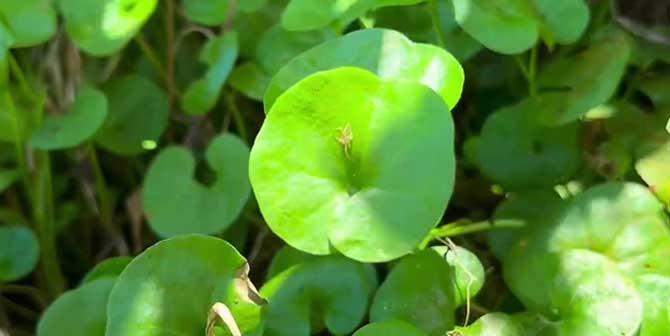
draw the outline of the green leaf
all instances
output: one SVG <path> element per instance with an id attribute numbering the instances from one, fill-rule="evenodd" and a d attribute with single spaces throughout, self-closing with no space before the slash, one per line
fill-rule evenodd
<path id="1" fill-rule="evenodd" d="M 583 0 L 565 0 L 561 1 L 541 0 L 514 0 L 510 1 L 468 0 L 453 0 L 456 20 L 463 29 L 488 48 L 494 51 L 505 54 L 519 54 L 529 49 L 535 45 L 539 37 L 543 38 L 546 44 L 552 47 L 554 43 L 568 44 L 576 42 L 585 31 L 589 21 L 589 8 Z"/>
<path id="2" fill-rule="evenodd" d="M 109 104 L 108 116 L 95 138 L 96 142 L 105 149 L 120 155 L 131 155 L 138 154 L 144 151 L 142 143 L 146 141 L 157 142 L 167 126 L 169 113 L 166 94 L 151 81 L 138 75 L 128 75 L 115 80 L 106 86 L 104 90 L 108 98 Z"/>
<path id="3" fill-rule="evenodd" d="M 268 0 L 247 0 L 243 1 L 238 4 L 239 8 L 242 12 L 253 12 L 258 10 L 262 8 L 267 4 Z"/>
<path id="4" fill-rule="evenodd" d="M 410 324 L 399 320 L 389 320 L 370 324 L 358 330 L 353 336 L 425 336 L 427 335 Z"/>
<path id="5" fill-rule="evenodd" d="M 4 192 L 7 188 L 8 188 L 21 176 L 19 171 L 18 170 L 10 169 L 0 169 L 0 193 Z"/>
<path id="6" fill-rule="evenodd" d="M 58 0 L 60 12 L 63 16 L 67 32 L 71 39 L 85 52 L 94 56 L 106 56 L 114 54 L 122 48 L 135 36 L 157 7 L 158 0 L 126 0 L 122 1 L 116 0 Z"/>
<path id="7" fill-rule="evenodd" d="M 511 317 L 502 313 L 488 313 L 480 318 L 472 324 L 466 327 L 456 329 L 459 336 L 513 336 L 526 335 L 524 329 Z"/>
<path id="8" fill-rule="evenodd" d="M 22 143 L 27 139 L 33 127 L 33 121 L 32 116 L 35 111 L 30 106 L 23 106 L 16 104 L 12 95 L 13 90 L 0 88 L 0 141 L 4 142 L 13 143 L 19 142 Z"/>
<path id="9" fill-rule="evenodd" d="M 23 226 L 10 225 L 12 226 L 0 226 L 0 256 L 0 283 L 16 281 L 24 277 L 33 271 L 38 261 L 39 253 L 39 246 L 37 238 L 31 229 Z"/>
<path id="10" fill-rule="evenodd" d="M 220 94 L 220 92 L 234 65 L 238 54 L 238 44 L 237 35 L 234 31 L 222 37 L 217 37 L 207 42 L 203 47 L 200 53 L 200 61 L 209 67 L 203 78 L 196 81 L 190 85 L 184 94 L 182 102 L 182 107 L 187 114 L 196 115 L 205 114 L 215 106 Z"/>
<path id="11" fill-rule="evenodd" d="M 47 41 L 55 34 L 57 26 L 57 16 L 51 0 L 4 0 L 0 2 L 0 15 L 2 22 L 7 27 L 14 39 L 13 47 L 27 47 L 39 45 Z"/>
<path id="12" fill-rule="evenodd" d="M 591 45 L 590 48 L 574 56 L 561 57 L 544 67 L 537 81 L 537 85 L 540 91 L 538 99 L 543 108 L 540 116 L 544 123 L 551 124 L 565 124 L 581 118 L 591 109 L 606 102 L 614 95 L 625 72 L 630 53 L 630 48 L 626 37 L 621 33 L 617 33 L 600 42 Z"/>
<path id="13" fill-rule="evenodd" d="M 128 264 L 132 261 L 132 257 L 122 256 L 114 257 L 103 260 L 90 270 L 87 273 L 84 277 L 81 282 L 82 285 L 101 279 L 110 277 L 115 278 L 119 276 Z"/>
<path id="14" fill-rule="evenodd" d="M 670 79 L 669 81 L 666 74 L 655 77 L 647 78 L 645 77 L 640 81 L 639 86 L 639 90 L 647 96 L 651 100 L 655 107 L 659 108 L 666 107 L 670 106 Z"/>
<path id="15" fill-rule="evenodd" d="M 319 333 L 324 329 L 335 335 L 349 334 L 359 325 L 365 316 L 370 299 L 377 284 L 376 274 L 372 266 L 359 263 L 340 256 L 327 256 L 323 257 L 309 256 L 290 248 L 286 248 L 279 252 L 284 259 L 290 259 L 294 262 L 272 277 L 261 289 L 261 294 L 268 299 L 266 319 L 267 330 L 265 335 L 286 336 L 307 336 Z"/>
<path id="16" fill-rule="evenodd" d="M 573 123 L 555 127 L 543 126 L 537 118 L 538 114 L 543 113 L 545 106 L 532 99 L 527 99 L 513 106 L 501 108 L 488 117 L 483 127 L 477 146 L 477 161 L 483 173 L 498 183 L 509 189 L 526 189 L 553 186 L 567 180 L 576 173 L 581 164 L 581 156 L 579 138 L 579 124 Z"/>
<path id="17" fill-rule="evenodd" d="M 330 40 L 299 55 L 283 67 L 275 76 L 269 85 L 264 99 L 265 111 L 270 111 L 277 98 L 285 91 L 302 79 L 316 72 L 347 66 L 362 68 L 375 73 L 383 79 L 421 83 L 431 88 L 441 96 L 452 110 L 460 98 L 464 80 L 463 69 L 452 55 L 440 48 L 431 45 L 414 43 L 398 32 L 382 29 L 368 29 L 351 33 L 336 39 Z"/>
<path id="18" fill-rule="evenodd" d="M 230 0 L 183 0 L 184 13 L 188 19 L 194 22 L 205 25 L 214 26 L 224 24 L 228 18 L 230 7 Z M 249 0 L 243 0 L 241 3 L 247 2 Z"/>
<path id="19" fill-rule="evenodd" d="M 37 336 L 57 336 L 61 335 L 84 336 L 104 336 L 107 317 L 105 308 L 107 304 L 110 293 L 116 281 L 116 277 L 109 277 L 100 279 L 84 284 L 80 287 L 67 292 L 58 298 L 46 311 L 38 323 Z"/>
<path id="20" fill-rule="evenodd" d="M 320 1 L 306 0 L 291 0 L 282 15 L 281 23 L 284 28 L 290 31 L 307 31 L 321 28 L 331 24 L 341 27 L 345 26 L 351 21 L 374 7 L 375 0 L 324 0 Z"/>
<path id="21" fill-rule="evenodd" d="M 248 147 L 238 137 L 224 133 L 213 140 L 206 152 L 206 160 L 216 175 L 216 181 L 209 186 L 205 186 L 194 180 L 195 162 L 188 149 L 181 147 L 170 147 L 164 150 L 156 157 L 145 178 L 143 196 L 143 205 L 152 229 L 164 238 L 187 233 L 215 234 L 225 230 L 237 218 L 249 197 L 251 188 L 247 179 L 249 151 Z"/>
<path id="22" fill-rule="evenodd" d="M 637 160 L 635 164 L 636 171 L 649 187 L 666 206 L 670 208 L 670 137 L 664 132 L 654 137 L 650 137 L 637 148 Z"/>
<path id="23" fill-rule="evenodd" d="M 103 124 L 107 115 L 108 105 L 107 99 L 102 92 L 94 88 L 86 87 L 79 91 L 77 96 L 68 113 L 62 116 L 55 116 L 46 118 L 38 129 L 31 136 L 30 143 L 34 148 L 45 150 L 55 150 L 72 148 L 83 143 L 92 137 Z"/>
<path id="24" fill-rule="evenodd" d="M 375 295 L 370 311 L 370 317 L 372 322 L 391 320 L 402 320 L 410 323 L 420 329 L 428 335 L 435 336 L 442 336 L 454 327 L 455 323 L 454 315 L 457 308 L 464 304 L 468 298 L 467 293 L 472 297 L 482 288 L 484 280 L 484 272 L 483 267 L 475 255 L 460 247 L 456 250 L 447 252 L 446 248 L 428 249 L 403 258 L 391 271 Z"/>
<path id="25" fill-rule="evenodd" d="M 217 302 L 225 304 L 231 311 L 244 336 L 262 335 L 260 316 L 262 304 L 247 276 L 248 266 L 244 258 L 229 243 L 217 238 L 198 235 L 187 235 L 158 242 L 134 259 L 121 274 L 111 293 L 107 310 L 107 335 L 143 336 L 156 335 L 204 335 L 209 310 Z"/>
<path id="26" fill-rule="evenodd" d="M 453 123 L 449 112 L 442 99 L 430 89 L 417 83 L 398 81 L 385 81 L 371 73 L 357 68 L 340 68 L 314 74 L 301 81 L 283 94 L 269 112 L 252 148 L 250 162 L 250 178 L 261 212 L 272 230 L 292 246 L 313 254 L 330 254 L 336 250 L 353 259 L 369 262 L 387 261 L 409 253 L 441 218 L 453 190 L 454 170 Z"/>
<path id="27" fill-rule="evenodd" d="M 294 32 L 285 30 L 279 25 L 275 25 L 265 32 L 258 43 L 256 54 L 257 63 L 271 76 L 278 72 L 279 70 L 296 56 L 309 49 L 329 39 L 336 37 L 335 31 L 328 29 L 323 29 L 306 32 Z"/>
<path id="28" fill-rule="evenodd" d="M 259 65 L 253 62 L 248 62 L 234 68 L 230 75 L 229 82 L 231 86 L 245 95 L 250 98 L 261 102 L 271 78 Z"/>
<path id="29" fill-rule="evenodd" d="M 637 280 L 636 284 L 638 291 L 642 297 L 644 309 L 643 323 L 639 335 L 642 336 L 657 336 L 664 335 L 670 328 L 670 308 L 667 304 L 667 298 L 670 297 L 670 277 L 650 274 L 642 276 Z"/>
<path id="30" fill-rule="evenodd" d="M 9 58 L 10 54 L 9 50 L 14 42 L 14 39 L 10 31 L 0 21 L 0 88 L 4 88 L 8 85 L 9 79 Z M 0 110 L 0 118 L 2 118 L 1 112 Z M 2 138 L 0 135 L 0 139 Z"/>

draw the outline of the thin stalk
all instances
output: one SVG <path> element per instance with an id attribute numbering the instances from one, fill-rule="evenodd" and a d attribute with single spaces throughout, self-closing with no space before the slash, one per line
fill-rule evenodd
<path id="1" fill-rule="evenodd" d="M 167 86 L 170 88 L 169 93 L 169 102 L 171 107 L 176 97 L 174 96 L 176 84 L 175 83 L 175 66 L 176 62 L 175 35 L 175 7 L 174 0 L 166 0 L 165 4 L 166 18 L 166 36 L 167 42 L 166 55 L 167 69 L 166 76 Z"/>
<path id="2" fill-rule="evenodd" d="M 245 123 L 243 118 L 231 94 L 224 94 L 224 98 L 230 111 L 237 130 L 240 136 L 247 144 L 249 140 L 247 136 L 248 132 L 247 132 Z"/>
<path id="3" fill-rule="evenodd" d="M 14 141 L 15 153 L 17 162 L 25 189 L 29 199 L 32 203 L 33 197 L 33 190 L 26 158 L 25 146 L 20 133 L 21 133 L 19 122 L 19 116 L 10 93 L 5 93 L 7 98 L 9 114 L 12 120 L 12 125 L 14 132 Z"/>
<path id="4" fill-rule="evenodd" d="M 517 229 L 525 226 L 525 222 L 518 220 L 506 220 L 471 222 L 467 220 L 461 220 L 447 224 L 438 228 L 433 229 L 425 239 L 420 243 L 419 248 L 422 249 L 426 248 L 432 240 L 446 238 L 496 229 Z"/>
<path id="5" fill-rule="evenodd" d="M 533 97 L 537 95 L 536 79 L 537 73 L 538 49 L 537 43 L 531 51 L 528 69 L 528 78 L 529 94 Z"/>
<path id="6" fill-rule="evenodd" d="M 34 94 L 34 91 L 31 86 L 27 80 L 25 75 L 18 62 L 12 54 L 8 52 L 8 59 L 12 76 L 16 79 L 23 94 L 32 100 L 36 101 L 40 99 Z"/>

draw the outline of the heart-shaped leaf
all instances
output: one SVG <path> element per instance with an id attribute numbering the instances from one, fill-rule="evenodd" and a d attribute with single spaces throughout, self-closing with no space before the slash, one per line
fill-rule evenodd
<path id="1" fill-rule="evenodd" d="M 330 256 L 320 257 L 308 255 L 290 248 L 285 248 L 279 252 L 276 258 L 284 260 L 272 262 L 281 263 L 282 267 L 275 266 L 276 273 L 261 289 L 261 294 L 268 299 L 266 322 L 267 329 L 264 335 L 273 336 L 310 336 L 326 329 L 332 334 L 341 335 L 351 333 L 361 322 L 365 316 L 370 299 L 377 284 L 376 274 L 371 265 L 362 264 L 340 256 Z"/>
<path id="2" fill-rule="evenodd" d="M 107 109 L 108 105 L 107 100 L 104 94 L 96 89 L 89 87 L 82 89 L 78 94 L 69 112 L 65 116 L 50 117 L 44 120 L 41 125 L 31 136 L 30 143 L 34 148 L 45 150 L 54 150 L 71 148 L 81 144 L 93 136 L 102 125 L 107 115 Z"/>
<path id="3" fill-rule="evenodd" d="M 431 88 L 441 96 L 452 110 L 460 98 L 464 80 L 463 69 L 455 58 L 443 49 L 431 45 L 414 43 L 398 32 L 384 29 L 368 29 L 351 33 L 336 39 L 329 40 L 297 56 L 282 68 L 274 77 L 268 87 L 264 101 L 266 112 L 270 110 L 278 97 L 285 91 L 302 79 L 314 73 L 339 67 L 351 66 L 366 69 L 386 80 L 409 81 L 423 84 Z"/>
<path id="4" fill-rule="evenodd" d="M 10 225 L 12 226 L 0 226 L 0 256 L 0 283 L 18 280 L 30 273 L 35 267 L 38 261 L 39 255 L 39 246 L 38 241 L 33 231 L 23 226 Z"/>
<path id="5" fill-rule="evenodd" d="M 184 9 L 184 13 L 189 20 L 200 24 L 214 26 L 224 24 L 228 18 L 231 0 L 184 0 L 182 3 Z M 249 2 L 245 0 L 240 2 L 242 3 Z"/>
<path id="6" fill-rule="evenodd" d="M 371 321 L 376 322 L 388 320 L 403 320 L 419 328 L 428 335 L 435 336 L 442 336 L 455 326 L 455 311 L 469 299 L 478 293 L 484 283 L 484 269 L 478 259 L 470 252 L 460 247 L 453 252 L 441 247 L 436 249 L 428 249 L 403 258 L 391 271 L 375 295 L 370 311 Z"/>
<path id="7" fill-rule="evenodd" d="M 168 111 L 167 97 L 163 91 L 151 81 L 138 75 L 129 75 L 115 80 L 105 87 L 105 92 L 108 98 L 109 104 L 108 116 L 95 138 L 96 142 L 105 149 L 120 155 L 131 155 L 138 154 L 144 151 L 143 142 L 157 142 L 167 126 L 169 109 Z"/>
<path id="8" fill-rule="evenodd" d="M 58 0 L 60 11 L 64 18 L 68 35 L 83 51 L 94 56 L 107 56 L 115 53 L 126 45 L 142 27 L 157 7 L 158 0 L 127 0 L 123 1 L 115 0 Z"/>
<path id="9" fill-rule="evenodd" d="M 525 51 L 534 46 L 540 36 L 551 47 L 555 43 L 568 44 L 577 41 L 585 31 L 589 21 L 589 8 L 583 0 L 566 0 L 562 1 L 540 0 L 514 0 L 510 1 L 468 0 L 453 0 L 456 19 L 463 29 L 488 48 L 497 52 L 508 54 L 517 54 Z"/>
<path id="10" fill-rule="evenodd" d="M 248 266 L 244 258 L 227 242 L 213 237 L 197 235 L 188 235 L 161 241 L 148 249 L 133 260 L 121 274 L 111 293 L 107 310 L 107 335 L 143 336 L 156 335 L 204 335 L 208 313 L 215 303 L 221 303 L 227 306 L 245 336 L 262 335 L 261 308 L 262 300 L 256 293 L 247 276 Z"/>
<path id="11" fill-rule="evenodd" d="M 123 256 L 118 257 L 114 257 L 106 259 L 97 264 L 95 267 L 88 271 L 80 283 L 84 284 L 92 282 L 102 278 L 106 278 L 111 277 L 115 278 L 119 276 L 128 264 L 132 261 L 132 257 Z"/>
<path id="12" fill-rule="evenodd" d="M 542 113 L 544 105 L 532 99 L 527 99 L 513 106 L 502 108 L 490 115 L 483 126 L 481 135 L 477 144 L 477 161 L 483 173 L 498 183 L 509 189 L 525 189 L 556 185 L 567 180 L 576 173 L 581 164 L 581 156 L 579 144 L 579 125 L 575 123 L 554 127 L 543 126 L 537 118 L 538 113 Z"/>
<path id="13" fill-rule="evenodd" d="M 537 83 L 540 93 L 538 100 L 543 107 L 540 116 L 545 124 L 565 124 L 583 117 L 589 110 L 608 101 L 614 94 L 625 72 L 630 53 L 629 43 L 623 33 L 614 33 L 602 40 L 593 44 L 586 50 L 574 56 L 561 57 L 544 67 L 542 72 L 538 78 Z"/>
<path id="14" fill-rule="evenodd" d="M 251 190 L 247 176 L 249 155 L 249 148 L 238 138 L 228 133 L 214 138 L 206 153 L 206 160 L 216 174 L 216 182 L 207 187 L 194 180 L 195 163 L 190 151 L 181 147 L 170 147 L 164 150 L 157 156 L 148 172 L 144 183 L 143 204 L 152 228 L 161 236 L 168 237 L 188 233 L 214 234 L 223 231 L 236 219 L 248 199 Z"/>
<path id="15" fill-rule="evenodd" d="M 200 52 L 199 58 L 201 62 L 207 65 L 208 69 L 203 78 L 200 79 L 191 84 L 184 94 L 182 102 L 182 107 L 186 113 L 193 115 L 205 114 L 214 107 L 219 97 L 220 92 L 237 59 L 238 49 L 237 33 L 231 32 L 222 37 L 218 37 L 211 40 L 205 44 Z"/>
<path id="16" fill-rule="evenodd" d="M 40 320 L 37 331 L 37 336 L 57 336 L 61 335 L 84 336 L 104 336 L 107 317 L 107 312 L 106 307 L 110 293 L 116 281 L 116 277 L 106 277 L 90 282 L 84 284 L 80 287 L 65 293 L 61 296 L 49 307 Z"/>
<path id="17" fill-rule="evenodd" d="M 4 0 L 0 2 L 0 15 L 3 19 L 3 22 L 11 33 L 14 40 L 13 47 L 25 47 L 34 46 L 45 42 L 51 38 L 56 31 L 57 25 L 57 19 L 56 12 L 50 0 Z"/>
<path id="18" fill-rule="evenodd" d="M 269 112 L 252 149 L 250 161 L 250 179 L 261 211 L 271 229 L 292 246 L 313 254 L 330 254 L 336 250 L 353 259 L 370 262 L 391 260 L 410 252 L 440 219 L 452 193 L 454 174 L 453 124 L 448 108 L 435 92 L 420 84 L 400 81 L 385 81 L 371 73 L 357 68 L 341 68 L 314 74 L 301 81 L 281 96 Z"/>
<path id="19" fill-rule="evenodd" d="M 379 322 L 370 324 L 358 330 L 353 336 L 425 336 L 427 335 L 407 322 L 397 320 L 386 320 L 388 321 Z"/>

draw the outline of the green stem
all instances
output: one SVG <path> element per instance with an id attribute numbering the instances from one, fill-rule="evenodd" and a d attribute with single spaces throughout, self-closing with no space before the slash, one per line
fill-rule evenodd
<path id="1" fill-rule="evenodd" d="M 21 90 L 24 95 L 34 101 L 38 101 L 40 99 L 34 94 L 34 90 L 31 87 L 24 74 L 18 62 L 12 54 L 8 52 L 8 59 L 10 67 L 10 70 L 13 76 L 17 81 Z"/>
<path id="2" fill-rule="evenodd" d="M 15 153 L 17 162 L 25 189 L 29 199 L 32 203 L 33 196 L 32 191 L 32 184 L 30 180 L 30 173 L 27 165 L 25 148 L 21 134 L 21 128 L 19 124 L 19 116 L 11 96 L 8 92 L 5 93 L 7 101 L 7 106 L 11 120 L 14 133 L 14 141 Z"/>
<path id="3" fill-rule="evenodd" d="M 437 0 L 433 0 L 430 4 L 430 14 L 432 26 L 433 31 L 435 35 L 439 46 L 446 49 L 446 43 L 441 29 L 439 25 L 439 10 Z"/>
<path id="4" fill-rule="evenodd" d="M 224 98 L 231 113 L 237 130 L 240 136 L 244 141 L 248 143 L 249 139 L 248 140 L 246 126 L 243 119 L 241 114 L 235 103 L 231 94 L 224 94 Z"/>
<path id="5" fill-rule="evenodd" d="M 468 220 L 461 220 L 453 222 L 432 230 L 426 238 L 420 243 L 419 248 L 422 249 L 426 248 L 431 241 L 438 238 L 446 238 L 496 229 L 510 228 L 517 229 L 525 226 L 525 222 L 520 220 L 509 220 L 504 219 L 500 220 L 490 221 L 471 222 Z"/>
<path id="6" fill-rule="evenodd" d="M 94 173 L 96 188 L 98 192 L 100 217 L 103 224 L 106 228 L 111 230 L 112 226 L 111 219 L 111 199 L 109 196 L 107 185 L 97 155 L 95 148 L 92 144 L 88 144 L 88 150 L 90 162 Z"/>

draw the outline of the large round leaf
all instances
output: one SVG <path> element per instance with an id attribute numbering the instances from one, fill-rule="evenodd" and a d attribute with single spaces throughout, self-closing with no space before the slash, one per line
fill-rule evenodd
<path id="1" fill-rule="evenodd" d="M 81 90 L 78 94 L 70 110 L 66 115 L 46 118 L 38 129 L 31 136 L 30 143 L 33 147 L 44 150 L 53 150 L 70 148 L 81 144 L 93 136 L 102 125 L 107 115 L 108 103 L 104 94 L 96 89 L 87 87 Z"/>
<path id="2" fill-rule="evenodd" d="M 57 2 L 65 21 L 65 26 L 70 37 L 83 51 L 95 56 L 105 56 L 113 54 L 122 48 L 140 29 L 154 11 L 159 1 L 157 0 L 61 0 Z"/>
<path id="3" fill-rule="evenodd" d="M 214 237 L 195 235 L 188 235 L 162 241 L 151 247 L 134 259 L 121 274 L 111 293 L 107 310 L 106 335 L 142 336 L 157 335 L 204 335 L 209 310 L 217 302 L 223 303 L 229 308 L 245 336 L 260 335 L 260 306 L 255 303 L 259 299 L 247 277 L 248 267 L 244 258 L 227 242 Z"/>
<path id="4" fill-rule="evenodd" d="M 39 246 L 38 241 L 34 233 L 29 229 L 23 226 L 13 226 L 0 226 L 0 283 L 18 280 L 30 273 L 35 267 L 38 261 L 39 253 Z"/>
<path id="5" fill-rule="evenodd" d="M 554 127 L 547 127 L 540 123 L 536 115 L 545 107 L 530 98 L 515 105 L 498 110 L 487 119 L 483 127 L 479 142 L 477 146 L 477 161 L 484 174 L 507 188 L 514 189 L 527 189 L 555 185 L 565 181 L 574 175 L 581 164 L 581 156 L 579 144 L 579 125 L 575 123 Z"/>
<path id="6" fill-rule="evenodd" d="M 277 254 L 283 269 L 271 278 L 261 289 L 260 293 L 268 299 L 266 322 L 267 329 L 264 335 L 271 336 L 307 336 L 316 334 L 325 329 L 336 335 L 349 334 L 359 325 L 365 316 L 370 299 L 377 284 L 376 275 L 372 266 L 359 263 L 341 256 L 328 256 L 322 257 L 310 256 L 290 248 L 286 248 Z"/>
<path id="7" fill-rule="evenodd" d="M 38 45 L 50 39 L 56 31 L 57 25 L 57 16 L 51 0 L 4 0 L 0 2 L 0 17 L 10 32 L 14 40 L 13 47 L 26 47 Z"/>
<path id="8" fill-rule="evenodd" d="M 397 320 L 388 320 L 388 321 L 373 323 L 366 326 L 358 330 L 353 336 L 425 336 L 427 335 L 407 322 Z"/>
<path id="9" fill-rule="evenodd" d="M 142 145 L 146 141 L 157 142 L 167 126 L 169 112 L 166 94 L 152 82 L 144 77 L 136 75 L 129 75 L 111 82 L 105 89 L 109 103 L 109 112 L 104 124 L 96 136 L 97 143 L 109 151 L 123 155 L 132 155 L 141 153 L 144 149 Z"/>
<path id="10" fill-rule="evenodd" d="M 328 254 L 337 250 L 353 259 L 370 262 L 391 260 L 411 251 L 440 219 L 452 192 L 454 175 L 453 123 L 447 107 L 437 94 L 423 85 L 407 82 L 384 81 L 373 74 L 357 68 L 341 68 L 315 74 L 298 83 L 279 98 L 269 113 L 252 149 L 250 161 L 250 179 L 262 213 L 271 229 L 292 246 L 312 254 Z"/>
<path id="11" fill-rule="evenodd" d="M 540 91 L 538 101 L 543 107 L 539 114 L 545 124 L 565 124 L 576 120 L 582 117 L 591 109 L 608 101 L 615 93 L 624 74 L 630 54 L 629 42 L 623 33 L 612 33 L 612 34 L 593 44 L 586 50 L 576 55 L 560 57 L 544 67 L 537 80 L 537 85 Z"/>
<path id="12" fill-rule="evenodd" d="M 425 250 L 404 258 L 394 267 L 375 295 L 370 312 L 371 321 L 375 322 L 389 320 L 402 320 L 408 322 L 417 327 L 431 336 L 442 336 L 455 326 L 455 312 L 457 308 L 464 304 L 480 290 L 484 281 L 484 269 L 477 257 L 468 251 L 460 247 L 454 251 L 448 251 L 444 248 Z"/>
<path id="13" fill-rule="evenodd" d="M 214 139 L 207 150 L 206 155 L 207 162 L 217 175 L 215 183 L 208 187 L 194 180 L 195 162 L 188 149 L 181 147 L 170 147 L 162 151 L 155 159 L 148 172 L 144 183 L 143 204 L 151 226 L 160 236 L 168 237 L 188 233 L 214 234 L 223 231 L 236 219 L 249 197 L 251 189 L 247 178 L 249 154 L 249 148 L 236 136 L 225 134 Z"/>
<path id="14" fill-rule="evenodd" d="M 199 60 L 208 66 L 208 69 L 204 76 L 190 85 L 182 98 L 182 107 L 186 113 L 194 115 L 203 114 L 211 110 L 215 105 L 220 95 L 220 92 L 234 65 L 238 54 L 238 42 L 236 33 L 234 32 L 218 37 L 207 42 L 200 51 Z"/>
<path id="15" fill-rule="evenodd" d="M 384 29 L 369 29 L 351 33 L 336 39 L 330 40 L 315 47 L 294 58 L 277 73 L 268 86 L 264 101 L 266 112 L 270 110 L 278 97 L 289 88 L 302 79 L 313 73 L 338 67 L 351 66 L 366 69 L 387 80 L 409 81 L 423 84 L 431 88 L 441 96 L 452 110 L 460 98 L 464 80 L 463 69 L 455 58 L 443 49 L 431 45 L 414 43 L 398 32 Z"/>
<path id="16" fill-rule="evenodd" d="M 107 277 L 83 285 L 62 295 L 49 307 L 40 320 L 37 331 L 37 336 L 58 336 L 62 335 L 83 336 L 105 336 L 106 314 L 108 310 L 105 309 L 108 301 L 109 295 L 116 281 L 116 277 Z"/>

